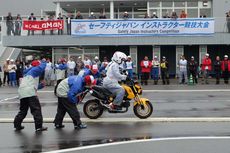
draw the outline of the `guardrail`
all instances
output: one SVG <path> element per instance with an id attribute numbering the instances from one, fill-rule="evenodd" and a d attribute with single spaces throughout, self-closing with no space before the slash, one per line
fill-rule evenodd
<path id="1" fill-rule="evenodd" d="M 70 25 L 66 23 L 69 21 L 65 20 L 64 21 L 64 27 L 63 32 L 58 33 L 58 30 L 50 30 L 38 31 L 34 31 L 34 35 L 66 35 L 70 35 L 70 32 L 69 34 L 68 30 L 70 26 Z M 219 18 L 214 18 L 215 26 L 215 33 L 227 33 L 228 31 L 227 22 L 225 17 L 217 17 Z M 3 36 L 7 36 L 7 28 L 6 25 L 6 21 L 4 20 L 0 22 L 1 26 L 1 30 L 0 35 L 1 38 Z M 21 31 L 20 36 L 27 36 L 28 34 L 28 30 L 24 30 L 22 29 L 23 25 L 22 24 L 20 29 Z M 13 21 L 13 25 L 14 24 L 10 35 L 8 35 L 9 36 L 13 36 L 13 30 L 15 33 L 15 21 Z M 32 33 L 30 30 L 30 35 L 32 35 Z M 2 39 L 0 38 L 0 43 Z M 26 20 L 28 19 L 24 19 L 22 20 Z M 167 19 L 165 20 L 169 20 L 171 19 Z M 85 19 L 82 19 L 82 20 L 86 20 Z M 156 19 L 151 19 L 153 20 L 155 20 Z M 135 17 L 134 21 L 136 19 Z M 87 20 L 89 20 L 90 19 L 86 19 Z M 96 20 L 91 20 L 94 21 Z M 152 18 L 148 18 L 150 19 Z M 106 18 L 105 20 L 107 20 Z M 115 18 L 114 20 L 116 20 Z M 131 18 L 130 20 L 132 20 Z M 42 21 L 44 21 L 43 19 Z"/>

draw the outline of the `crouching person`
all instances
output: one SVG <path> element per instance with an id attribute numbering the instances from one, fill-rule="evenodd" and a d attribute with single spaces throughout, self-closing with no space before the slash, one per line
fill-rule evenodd
<path id="1" fill-rule="evenodd" d="M 47 130 L 47 127 L 43 127 L 43 119 L 41 110 L 41 106 L 39 100 L 37 96 L 37 90 L 43 87 L 44 87 L 44 83 L 40 84 L 39 83 L 39 77 L 44 71 L 46 66 L 46 62 L 44 58 L 40 64 L 40 62 L 36 60 L 31 63 L 32 67 L 27 71 L 21 81 L 21 83 L 18 90 L 20 101 L 20 110 L 18 114 L 16 116 L 14 120 L 14 128 L 18 131 L 23 129 L 25 128 L 21 124 L 26 116 L 29 108 L 30 108 L 32 114 L 34 118 L 36 132 L 41 131 Z"/>
<path id="2" fill-rule="evenodd" d="M 95 84 L 95 80 L 94 80 L 93 76 L 89 75 L 84 76 L 86 77 L 76 76 L 71 76 L 61 81 L 58 86 L 57 89 L 58 102 L 57 113 L 55 117 L 54 124 L 56 128 L 61 129 L 59 128 L 64 128 L 63 121 L 63 119 L 67 111 L 73 122 L 75 130 L 76 129 L 82 129 L 87 127 L 87 125 L 81 122 L 80 117 L 80 115 L 76 106 L 80 100 L 80 94 L 86 89 L 85 86 L 90 86 Z"/>

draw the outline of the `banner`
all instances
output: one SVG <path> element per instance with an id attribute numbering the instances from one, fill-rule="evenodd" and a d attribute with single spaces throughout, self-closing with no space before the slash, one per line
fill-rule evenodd
<path id="1" fill-rule="evenodd" d="M 76 36 L 172 36 L 202 35 L 209 35 L 214 34 L 214 19 L 208 18 L 188 18 L 184 19 L 146 19 L 138 20 L 140 19 L 116 20 L 71 20 L 71 35 Z"/>
<path id="2" fill-rule="evenodd" d="M 23 30 L 63 30 L 64 28 L 64 21 L 62 20 L 58 20 L 46 21 L 44 20 L 38 21 L 24 20 L 23 23 Z"/>

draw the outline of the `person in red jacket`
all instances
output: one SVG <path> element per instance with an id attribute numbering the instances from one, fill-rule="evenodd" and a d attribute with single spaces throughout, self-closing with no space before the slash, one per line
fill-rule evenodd
<path id="1" fill-rule="evenodd" d="M 205 79 L 205 83 L 208 84 L 209 84 L 208 79 L 210 72 L 212 69 L 211 64 L 212 66 L 211 58 L 210 60 L 209 55 L 208 52 L 205 56 L 205 57 L 202 62 L 202 66 L 203 76 L 203 80 L 202 78 L 203 82 Z"/>
<path id="2" fill-rule="evenodd" d="M 148 60 L 148 57 L 146 56 L 145 55 L 144 60 L 141 61 L 141 71 L 142 73 L 141 78 L 141 82 L 142 86 L 144 82 L 146 86 L 147 84 L 148 86 L 148 81 L 152 66 L 152 62 Z"/>
<path id="3" fill-rule="evenodd" d="M 229 77 L 230 65 L 230 60 L 228 59 L 228 55 L 226 55 L 225 54 L 224 59 L 221 63 L 221 68 L 223 75 L 225 85 L 226 84 L 228 84 Z"/>

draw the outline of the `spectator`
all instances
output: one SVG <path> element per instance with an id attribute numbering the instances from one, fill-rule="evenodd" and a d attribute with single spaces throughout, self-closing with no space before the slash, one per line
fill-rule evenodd
<path id="1" fill-rule="evenodd" d="M 16 60 L 16 79 L 18 87 L 20 83 L 20 78 L 24 77 L 23 76 L 23 72 L 24 68 L 23 64 L 20 60 Z"/>
<path id="2" fill-rule="evenodd" d="M 63 20 L 63 17 L 61 13 L 59 13 L 57 19 L 58 20 Z M 63 29 L 59 29 L 58 31 L 58 35 L 63 35 Z"/>
<path id="3" fill-rule="evenodd" d="M 194 56 L 191 56 L 191 59 L 188 63 L 189 76 L 192 75 L 193 79 L 193 83 L 197 83 L 196 84 L 198 83 L 197 78 L 198 63 L 194 60 Z"/>
<path id="4" fill-rule="evenodd" d="M 221 64 L 220 57 L 218 56 L 216 56 L 216 61 L 214 63 L 214 70 L 216 77 L 216 84 L 219 84 L 220 83 L 221 71 Z"/>
<path id="5" fill-rule="evenodd" d="M 125 13 L 124 11 L 123 18 L 124 19 L 129 19 L 129 15 L 127 11 Z"/>
<path id="6" fill-rule="evenodd" d="M 16 85 L 16 70 L 17 68 L 15 64 L 13 59 L 11 59 L 9 65 L 8 64 L 9 76 L 9 82 L 12 87 L 15 87 Z"/>
<path id="7" fill-rule="evenodd" d="M 80 71 L 80 70 L 84 68 L 84 62 L 82 60 L 81 56 L 79 56 L 76 64 L 75 71 L 77 75 Z"/>
<path id="8" fill-rule="evenodd" d="M 226 12 L 226 19 L 227 25 L 228 33 L 230 33 L 230 10 L 227 14 Z"/>
<path id="9" fill-rule="evenodd" d="M 141 61 L 141 74 L 142 72 L 141 79 L 141 84 L 143 85 L 145 82 L 145 85 L 148 85 L 148 81 L 150 73 L 152 66 L 152 64 L 150 60 L 149 62 L 147 55 L 146 57 L 145 55 L 144 60 Z"/>
<path id="10" fill-rule="evenodd" d="M 200 18 L 206 18 L 206 15 L 200 15 Z"/>
<path id="11" fill-rule="evenodd" d="M 3 86 L 7 85 L 6 84 L 5 85 L 6 81 L 9 86 L 9 71 L 8 67 L 9 65 L 10 59 L 7 59 L 4 65 L 3 66 L 4 75 L 3 82 Z M 7 82 L 6 80 L 7 78 Z"/>
<path id="12" fill-rule="evenodd" d="M 147 12 L 146 12 L 144 16 L 144 18 L 150 18 Z"/>
<path id="13" fill-rule="evenodd" d="M 18 14 L 16 18 L 15 25 L 15 35 L 21 35 L 22 21 L 22 17 L 21 19 L 20 14 Z"/>
<path id="14" fill-rule="evenodd" d="M 23 73 L 24 75 L 24 71 L 29 69 L 30 67 L 31 69 L 31 65 L 28 61 L 26 64 L 25 62 L 25 65 Z"/>
<path id="15" fill-rule="evenodd" d="M 74 62 L 72 56 L 67 63 L 67 69 L 68 77 L 74 75 L 74 70 L 76 65 L 75 60 Z"/>
<path id="16" fill-rule="evenodd" d="M 56 94 L 56 90 L 60 82 L 64 79 L 65 79 L 65 72 L 67 68 L 66 60 L 64 58 L 60 58 L 62 59 L 59 59 L 57 64 L 55 65 L 56 79 L 57 80 L 56 85 L 54 90 L 55 96 Z"/>
<path id="17" fill-rule="evenodd" d="M 172 12 L 171 18 L 173 19 L 177 19 L 178 17 L 176 12 Z"/>
<path id="18" fill-rule="evenodd" d="M 91 12 L 89 18 L 90 19 L 96 19 L 96 15 L 95 17 L 94 12 Z"/>
<path id="19" fill-rule="evenodd" d="M 50 15 L 48 18 L 48 21 L 54 21 L 54 15 Z M 54 35 L 54 31 L 52 30 L 50 30 L 50 35 Z"/>
<path id="20" fill-rule="evenodd" d="M 83 19 L 83 17 L 80 12 L 81 11 L 78 11 L 76 16 L 75 19 Z"/>
<path id="21" fill-rule="evenodd" d="M 71 19 L 73 19 L 73 17 L 71 13 L 68 13 L 68 17 L 66 18 L 67 30 L 67 35 L 71 35 Z"/>
<path id="22" fill-rule="evenodd" d="M 14 29 L 13 17 L 11 16 L 11 12 L 9 12 L 7 17 L 6 18 L 7 34 L 9 36 L 11 35 L 11 31 L 13 35 L 15 34 Z"/>
<path id="23" fill-rule="evenodd" d="M 180 18 L 187 18 L 187 13 L 186 15 L 185 10 L 182 10 L 180 16 Z"/>
<path id="24" fill-rule="evenodd" d="M 106 19 L 106 16 L 104 12 L 102 12 L 104 11 L 100 12 L 99 19 Z"/>
<path id="25" fill-rule="evenodd" d="M 208 79 L 210 72 L 212 68 L 211 66 L 212 64 L 210 57 L 209 59 L 209 55 L 208 52 L 205 56 L 205 57 L 202 62 L 202 65 L 203 77 L 202 81 L 205 81 L 206 84 L 209 84 Z"/>
<path id="26" fill-rule="evenodd" d="M 184 81 L 184 83 L 187 84 L 188 83 L 187 68 L 187 61 L 184 56 L 185 55 L 182 55 L 180 60 L 179 63 L 179 73 L 180 71 L 179 78 L 179 83 L 182 84 L 183 84 L 183 79 Z"/>
<path id="27" fill-rule="evenodd" d="M 42 30 L 42 35 L 45 35 L 45 30 Z M 41 18 L 41 22 L 43 20 L 42 16 Z"/>
<path id="28" fill-rule="evenodd" d="M 128 72 L 128 76 L 129 78 L 133 78 L 133 70 L 134 66 L 132 61 L 131 56 L 126 56 L 128 57 L 126 63 L 126 69 Z"/>
<path id="29" fill-rule="evenodd" d="M 158 18 L 158 15 L 157 17 L 156 12 L 153 12 L 153 16 L 152 14 L 151 18 Z"/>
<path id="30" fill-rule="evenodd" d="M 161 70 L 161 76 L 163 85 L 167 84 L 165 83 L 169 84 L 170 83 L 169 80 L 169 72 L 168 74 L 169 69 L 169 65 L 167 61 L 166 62 L 166 57 L 164 56 L 163 55 L 162 60 L 160 64 Z"/>
<path id="31" fill-rule="evenodd" d="M 0 88 L 2 85 L 1 74 L 0 77 Z M 0 65 L 0 72 L 2 72 L 2 69 Z"/>
<path id="32" fill-rule="evenodd" d="M 105 75 L 106 71 L 105 73 L 105 69 L 109 62 L 108 63 L 107 57 L 104 57 L 103 62 L 102 61 L 101 66 L 99 70 L 101 72 Z"/>
<path id="33" fill-rule="evenodd" d="M 163 17 L 164 18 L 172 18 L 170 17 L 168 12 L 167 11 Z"/>
<path id="34" fill-rule="evenodd" d="M 89 65 L 87 66 L 92 66 L 92 63 L 88 56 L 85 56 L 85 60 L 83 62 L 85 67 L 86 66 Z"/>
<path id="35" fill-rule="evenodd" d="M 36 18 L 32 12 L 28 19 L 28 20 L 32 21 L 35 21 L 36 19 Z M 34 30 L 31 30 L 31 34 L 34 35 Z M 28 30 L 28 35 L 30 35 L 30 30 Z"/>
<path id="36" fill-rule="evenodd" d="M 152 67 L 153 65 L 152 70 L 152 74 L 151 74 L 154 81 L 154 85 L 157 85 L 158 84 L 159 76 L 159 69 L 160 63 L 157 56 L 154 56 L 154 59 L 152 61 Z"/>
<path id="37" fill-rule="evenodd" d="M 101 62 L 98 57 L 99 56 L 95 56 L 93 63 L 94 64 L 96 64 L 98 68 L 99 69 L 101 65 Z"/>
<path id="38" fill-rule="evenodd" d="M 49 86 L 51 85 L 51 77 L 53 69 L 52 68 L 52 62 L 51 64 L 50 59 L 47 59 L 46 62 L 45 73 L 44 77 L 46 85 Z"/>
<path id="39" fill-rule="evenodd" d="M 225 55 L 224 58 L 223 62 L 222 60 L 221 68 L 223 73 L 224 83 L 227 84 L 228 84 L 229 77 L 230 65 L 230 60 L 228 59 L 228 55 Z"/>

